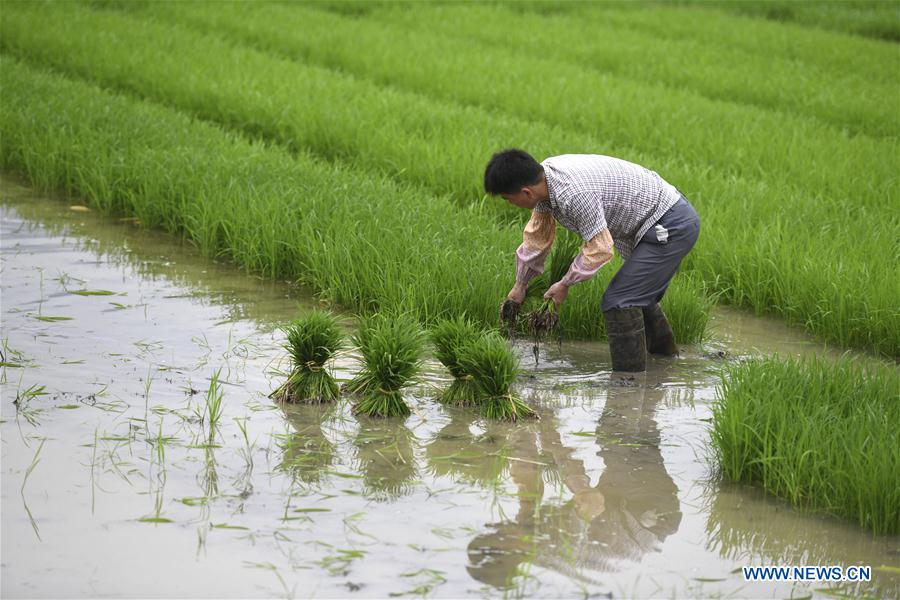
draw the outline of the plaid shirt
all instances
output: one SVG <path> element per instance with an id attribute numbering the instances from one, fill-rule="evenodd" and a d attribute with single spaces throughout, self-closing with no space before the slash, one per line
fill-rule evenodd
<path id="1" fill-rule="evenodd" d="M 547 158 L 543 163 L 550 200 L 538 204 L 534 209 L 540 213 L 551 212 L 554 218 L 567 229 L 577 233 L 587 242 L 604 229 L 608 229 L 613 239 L 615 247 L 624 258 L 628 258 L 634 247 L 648 229 L 654 225 L 681 197 L 680 192 L 654 172 L 638 165 L 608 156 L 571 154 Z"/>

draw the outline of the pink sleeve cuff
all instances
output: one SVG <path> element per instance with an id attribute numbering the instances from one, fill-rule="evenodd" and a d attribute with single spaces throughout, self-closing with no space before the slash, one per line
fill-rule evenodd
<path id="1" fill-rule="evenodd" d="M 516 252 L 516 279 L 517 283 L 527 284 L 534 277 L 543 273 L 546 258 L 549 253 L 549 247 L 545 250 L 541 251 L 530 249 L 523 242 L 518 248 Z"/>
<path id="2" fill-rule="evenodd" d="M 568 286 L 585 281 L 593 277 L 596 273 L 605 263 L 601 263 L 594 266 L 587 266 L 583 253 L 581 251 L 573 261 L 567 273 L 560 281 L 564 285 Z"/>

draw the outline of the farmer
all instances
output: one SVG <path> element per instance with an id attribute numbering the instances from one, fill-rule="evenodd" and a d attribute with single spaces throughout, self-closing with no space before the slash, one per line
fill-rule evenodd
<path id="1" fill-rule="evenodd" d="M 693 247 L 699 235 L 699 217 L 685 197 L 656 173 L 633 163 L 601 155 L 564 155 L 547 158 L 541 164 L 521 149 L 508 149 L 493 155 L 485 170 L 484 186 L 488 194 L 501 196 L 515 206 L 533 211 L 524 231 L 523 242 L 516 251 L 516 281 L 505 302 L 521 305 L 525 298 L 528 281 L 542 273 L 555 236 L 557 222 L 579 235 L 585 241 L 565 276 L 543 295 L 559 307 L 565 299 L 570 286 L 588 279 L 613 258 L 613 246 L 626 261 L 612 279 L 603 295 L 601 307 L 607 326 L 613 370 L 637 372 L 646 370 L 647 353 L 674 356 L 678 353 L 673 332 L 659 304 L 681 261 Z"/>

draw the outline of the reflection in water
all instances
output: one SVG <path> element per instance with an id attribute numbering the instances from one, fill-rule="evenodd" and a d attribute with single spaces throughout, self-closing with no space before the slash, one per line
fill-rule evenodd
<path id="1" fill-rule="evenodd" d="M 629 388 L 611 388 L 595 435 L 605 467 L 596 485 L 592 487 L 584 462 L 573 457 L 574 450 L 563 446 L 552 411 L 542 411 L 541 420 L 534 428 L 516 428 L 511 433 L 515 457 L 522 457 L 510 465 L 511 476 L 518 489 L 518 511 L 514 519 L 489 525 L 491 530 L 473 539 L 468 546 L 470 574 L 476 579 L 499 588 L 507 588 L 523 566 L 532 563 L 561 572 L 572 578 L 588 581 L 582 570 L 615 571 L 620 561 L 638 562 L 644 554 L 658 550 L 662 541 L 677 531 L 682 518 L 676 486 L 666 471 L 659 447 L 659 431 L 654 417 L 656 405 L 663 395 L 663 389 L 648 389 L 642 386 Z M 542 503 L 545 485 L 541 465 L 549 458 L 554 464 L 560 480 L 572 497 L 562 506 Z"/>
<path id="2" fill-rule="evenodd" d="M 410 492 L 417 477 L 417 469 L 413 449 L 414 435 L 400 420 L 359 417 L 359 430 L 353 442 L 359 469 L 363 475 L 367 496 L 378 501 L 386 501 L 393 500 Z"/>
<path id="3" fill-rule="evenodd" d="M 283 408 L 285 415 L 295 431 L 282 439 L 281 444 L 283 455 L 279 468 L 291 475 L 293 479 L 309 485 L 318 485 L 327 474 L 327 469 L 332 465 L 334 457 L 334 444 L 326 437 L 323 428 L 328 419 L 334 416 L 335 406 L 328 404 L 299 404 L 295 405 L 283 404 Z"/>
<path id="4" fill-rule="evenodd" d="M 3 568 L 4 595 L 17 596 L 73 589 L 80 595 L 122 595 L 135 586 L 160 591 L 157 572 L 172 572 L 187 595 L 256 595 L 287 572 L 320 595 L 341 597 L 365 584 L 365 595 L 387 597 L 417 572 L 442 581 L 441 596 L 472 595 L 472 576 L 499 589 L 528 582 L 527 566 L 538 565 L 559 596 L 629 588 L 631 596 L 791 596 L 793 586 L 749 587 L 733 569 L 746 564 L 861 564 L 873 566 L 873 583 L 839 590 L 856 596 L 900 597 L 900 537 L 874 537 L 848 522 L 803 514 L 748 487 L 710 486 L 705 505 L 691 504 L 708 467 L 693 458 L 705 442 L 714 372 L 721 367 L 690 348 L 678 362 L 657 362 L 646 378 L 666 384 L 663 413 L 659 389 L 612 388 L 599 421 L 593 391 L 609 377 L 596 366 L 606 347 L 590 342 L 567 341 L 564 352 L 553 349 L 533 375 L 520 378 L 527 390 L 556 389 L 541 405 L 542 421 L 515 425 L 485 423 L 470 412 L 423 402 L 409 427 L 432 434 L 416 439 L 405 426 L 348 418 L 343 407 L 290 406 L 275 412 L 265 395 L 273 388 L 264 376 L 280 351 L 270 326 L 296 316 L 299 297 L 294 288 L 248 276 L 227 265 L 202 259 L 190 247 L 167 236 L 69 210 L 67 204 L 22 196 L 3 203 L 4 354 L 29 365 L 29 369 L 2 368 L 10 394 L 32 384 L 71 391 L 83 408 L 73 413 L 54 395 L 35 398 L 30 407 L 4 402 L 3 459 L 13 477 L 4 477 L 4 553 L 18 559 Z M 153 372 L 153 404 L 187 416 L 193 407 L 182 404 L 207 364 L 246 371 L 246 381 L 228 381 L 251 393 L 245 402 L 227 402 L 220 447 L 187 426 L 168 442 L 161 429 L 149 428 L 144 373 Z M 348 565 L 361 539 L 352 519 L 364 513 L 380 547 L 354 563 L 354 583 L 297 565 L 303 552 L 313 565 Z M 771 331 L 770 322 L 739 313 L 757 329 L 754 345 L 807 344 L 791 329 Z M 250 441 L 282 429 L 287 418 L 292 434 L 277 437 L 276 470 L 251 468 L 272 445 L 254 448 Z M 326 511 L 287 515 L 306 481 Z M 678 450 L 666 451 L 666 463 L 682 490 L 684 518 L 659 451 L 659 428 Z M 721 581 L 697 587 L 682 575 L 698 567 Z M 24 506 L 7 498 L 19 499 L 22 478 L 38 454 L 41 463 L 28 479 Z M 80 288 L 116 291 L 117 297 L 80 297 L 67 293 Z M 47 314 L 74 317 L 58 323 L 39 321 L 28 315 L 43 308 Z M 95 430 L 88 474 L 82 446 L 86 431 Z M 136 440 L 157 437 L 147 451 L 127 456 Z M 178 576 L 193 557 L 205 577 Z M 143 461 L 150 487 L 134 484 Z M 338 475 L 361 478 L 365 495 Z M 248 533 L 216 528 L 215 523 L 247 527 Z M 97 565 L 109 575 L 95 588 Z M 357 363 L 350 358 L 340 369 L 347 376 Z M 727 312 L 722 334 L 736 322 Z M 247 425 L 250 437 L 242 436 L 234 423 Z M 256 322 L 222 326 L 241 317 Z M 64 232 L 65 240 L 49 237 L 50 230 Z M 264 560 L 248 571 L 248 557 Z M 416 515 L 396 526 L 396 515 Z M 43 542 L 31 533 L 39 522 Z M 4 198 L 10 190 L 0 176 Z M 511 484 L 519 494 L 505 497 Z M 285 505 L 283 516 L 270 507 Z"/>
<path id="5" fill-rule="evenodd" d="M 722 483 L 711 487 L 707 495 L 708 519 L 706 525 L 708 550 L 741 565 L 865 565 L 874 567 L 873 580 L 864 587 L 843 589 L 852 597 L 875 593 L 879 597 L 900 597 L 900 573 L 895 571 L 900 561 L 900 536 L 872 535 L 851 521 L 839 518 L 828 518 L 816 514 L 802 515 L 786 501 L 769 496 L 763 491 L 750 485 Z M 887 569 L 881 569 L 885 555 L 897 557 Z"/>
<path id="6" fill-rule="evenodd" d="M 23 219 L 22 226 L 31 231 L 42 230 L 46 233 L 64 236 L 72 248 L 96 254 L 98 260 L 131 269 L 130 277 L 145 281 L 166 281 L 176 286 L 186 288 L 185 292 L 197 301 L 221 306 L 224 321 L 252 320 L 258 323 L 275 325 L 296 315 L 298 300 L 312 308 L 316 304 L 301 297 L 293 285 L 245 273 L 226 261 L 218 262 L 202 258 L 194 246 L 163 232 L 136 227 L 132 219 L 93 218 L 69 210 L 68 205 L 52 201 L 28 188 L 15 177 L 3 173 L 0 177 L 4 202 L 14 206 L 17 214 Z"/>
<path id="7" fill-rule="evenodd" d="M 452 407 L 446 407 L 450 420 L 425 447 L 427 461 L 431 471 L 436 476 L 448 476 L 459 482 L 472 483 L 487 489 L 493 489 L 502 478 L 509 462 L 507 458 L 509 452 L 508 425 L 503 423 L 483 422 L 486 428 L 482 433 L 472 433 L 471 428 L 477 417 L 474 411 Z"/>

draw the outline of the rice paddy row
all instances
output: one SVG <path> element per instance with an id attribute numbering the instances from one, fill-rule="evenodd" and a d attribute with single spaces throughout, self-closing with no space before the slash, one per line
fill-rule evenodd
<path id="1" fill-rule="evenodd" d="M 765 122 L 720 143 L 699 138 L 687 146 L 703 146 L 691 164 L 685 164 L 680 149 L 653 142 L 653 156 L 606 142 L 609 131 L 629 141 L 646 139 L 639 131 L 653 131 L 646 115 L 621 112 L 641 104 L 653 87 L 598 75 L 579 75 L 574 81 L 602 83 L 641 94 L 641 103 L 617 97 L 607 99 L 614 122 L 595 134 L 575 132 L 580 122 L 550 122 L 559 105 L 535 98 L 514 105 L 492 92 L 473 97 L 466 88 L 497 88 L 496 80 L 481 86 L 452 83 L 460 78 L 429 78 L 422 75 L 462 68 L 473 55 L 489 56 L 492 62 L 515 60 L 504 50 L 437 37 L 430 48 L 421 36 L 405 43 L 406 31 L 389 37 L 408 53 L 394 61 L 383 59 L 390 48 L 373 27 L 342 24 L 341 32 L 366 34 L 382 46 L 354 46 L 345 54 L 332 45 L 329 65 L 359 76 L 285 60 L 222 40 L 218 31 L 256 45 L 293 56 L 313 52 L 287 44 L 305 44 L 276 34 L 259 19 L 277 14 L 276 24 L 288 22 L 291 14 L 319 16 L 301 7 L 261 6 L 258 17 L 243 14 L 241 6 L 222 5 L 214 18 L 190 5 L 165 6 L 167 10 L 217 33 L 205 36 L 176 25 L 160 25 L 122 15 L 75 6 L 54 6 L 52 11 L 12 3 L 3 15 L 3 48 L 22 57 L 171 105 L 235 128 L 331 159 L 345 160 L 362 169 L 386 173 L 436 194 L 449 193 L 457 204 L 471 207 L 480 196 L 478 183 L 485 158 L 500 145 L 519 144 L 542 156 L 576 148 L 621 156 L 651 166 L 680 187 L 702 211 L 705 232 L 685 266 L 698 272 L 725 300 L 763 312 L 775 312 L 832 341 L 867 348 L 890 357 L 900 355 L 900 316 L 893 305 L 897 290 L 893 275 L 892 234 L 898 223 L 888 208 L 897 191 L 888 156 L 896 155 L 896 140 L 845 138 L 821 123 L 791 116 L 805 136 L 784 137 L 782 114 L 712 102 L 693 107 L 695 99 L 657 108 L 684 121 L 688 137 L 724 131 L 720 127 L 704 126 L 694 117 L 707 111 L 723 122 Z M 766 147 L 765 156 L 731 158 L 744 175 L 721 172 L 714 162 L 735 149 Z M 389 68 L 354 60 L 353 55 L 379 56 Z M 512 213 L 489 201 L 486 208 L 506 222 Z M 326 39 L 311 20 L 303 30 L 312 40 Z M 409 53 L 420 56 L 421 74 L 405 67 Z M 447 64 L 427 62 L 436 49 L 448 57 Z M 394 72 L 386 87 L 360 78 L 385 77 Z M 786 178 L 806 169 L 805 180 L 787 183 Z M 421 87 L 429 81 L 450 81 L 439 89 Z M 833 178 L 826 189 L 819 186 L 818 174 Z M 82 30 L 98 31 L 90 40 L 83 39 Z M 39 29 L 28 24 L 35 19 L 42 21 Z"/>
<path id="2" fill-rule="evenodd" d="M 712 1 L 703 0 L 699 3 L 711 8 L 782 22 L 794 22 L 811 27 L 817 27 L 838 32 L 848 33 L 881 40 L 900 41 L 900 13 L 895 3 L 877 0 L 846 2 L 794 2 L 790 0 L 751 0 L 742 2 Z M 696 4 L 697 0 L 687 0 Z"/>
<path id="3" fill-rule="evenodd" d="M 788 59 L 796 63 L 802 73 L 812 67 L 815 73 L 857 73 L 866 80 L 891 84 L 897 75 L 883 69 L 885 63 L 896 59 L 894 46 L 877 41 L 790 23 L 773 23 L 760 19 L 737 18 L 732 14 L 711 8 L 708 2 L 687 4 L 649 2 L 560 3 L 551 1 L 541 9 L 539 2 L 498 2 L 494 3 L 524 14 L 532 13 L 547 16 L 571 16 L 589 26 L 613 25 L 622 29 L 641 30 L 654 37 L 668 41 L 691 40 L 709 49 L 711 54 L 736 49 L 765 56 Z M 336 10 L 352 4 L 336 1 L 317 1 L 316 4 Z M 373 14 L 380 6 L 374 1 L 355 4 L 368 9 L 366 15 Z M 390 2 L 380 2 L 382 8 Z M 646 10 L 649 3 L 653 10 Z M 730 7 L 738 6 L 729 2 Z"/>
<path id="4" fill-rule="evenodd" d="M 206 256 L 228 256 L 244 268 L 276 278 L 299 279 L 328 301 L 364 313 L 393 309 L 410 312 L 426 324 L 465 313 L 482 326 L 496 326 L 499 306 L 512 281 L 512 252 L 522 238 L 518 227 L 503 227 L 478 211 L 461 211 L 449 202 L 388 180 L 320 162 L 302 153 L 294 155 L 276 146 L 249 142 L 236 135 L 163 107 L 104 92 L 88 84 L 41 72 L 6 57 L 0 77 L 5 95 L 1 109 L 2 167 L 21 171 L 38 187 L 78 194 L 104 213 L 134 215 L 147 227 L 159 227 L 192 239 Z M 688 277 L 674 282 L 665 306 L 681 340 L 697 340 L 703 335 L 710 302 Z M 605 334 L 597 303 L 611 271 L 574 290 L 562 313 L 562 331 L 581 337 L 600 338 Z"/>
<path id="5" fill-rule="evenodd" d="M 875 533 L 895 534 L 900 532 L 900 489 L 897 485 L 897 475 L 900 471 L 900 401 L 900 378 L 895 368 L 873 363 L 863 367 L 849 360 L 835 362 L 782 360 L 772 356 L 731 367 L 723 377 L 713 409 L 712 448 L 722 473 L 727 479 L 760 484 L 769 492 L 788 499 L 795 505 L 853 519 Z"/>
<path id="6" fill-rule="evenodd" d="M 731 104 L 740 103 L 807 118 L 812 117 L 837 128 L 878 137 L 900 135 L 900 121 L 896 117 L 892 101 L 897 98 L 896 83 L 873 81 L 856 72 L 835 72 L 819 64 L 803 65 L 805 77 L 797 77 L 797 59 L 723 46 L 711 52 L 709 46 L 697 43 L 693 38 L 667 39 L 640 29 L 627 29 L 609 19 L 574 19 L 561 15 L 542 15 L 521 12 L 508 5 L 465 5 L 454 3 L 436 6 L 430 3 L 411 7 L 389 4 L 368 13 L 365 22 L 381 25 L 386 36 L 399 26 L 413 30 L 406 35 L 437 35 L 475 41 L 486 46 L 514 47 L 536 59 L 551 57 L 586 70 L 613 74 L 617 77 L 658 85 L 663 84 L 679 92 L 687 91 Z M 230 23 L 229 14 L 240 6 L 205 17 L 222 25 Z M 311 25 L 322 18 L 310 17 L 312 11 L 297 11 L 295 17 Z M 335 20 L 338 30 L 329 32 L 334 35 L 347 27 L 346 20 Z M 357 44 L 369 45 L 366 40 L 348 36 Z M 175 12 L 180 15 L 191 7 L 180 5 Z M 266 17 L 261 14 L 247 16 L 255 21 Z M 358 21 L 352 26 L 363 30 L 364 23 Z M 501 39 L 493 33 L 502 29 L 505 33 Z M 565 37 L 566 44 L 557 43 Z M 758 85 L 764 79 L 768 85 Z"/>
<path id="7" fill-rule="evenodd" d="M 719 172 L 762 180 L 787 181 L 798 191 L 823 190 L 837 198 L 884 205 L 886 194 L 896 197 L 894 169 L 880 157 L 897 150 L 897 143 L 861 135 L 849 137 L 839 129 L 822 124 L 807 116 L 762 110 L 728 101 L 715 102 L 690 89 L 662 88 L 654 77 L 648 83 L 629 76 L 609 75 L 557 58 L 555 37 L 531 39 L 532 56 L 525 62 L 519 50 L 509 50 L 508 40 L 456 38 L 483 21 L 478 19 L 445 35 L 443 12 L 433 16 L 433 10 L 414 10 L 415 30 L 394 24 L 390 15 L 381 20 L 352 20 L 298 6 L 230 4 L 222 10 L 210 10 L 207 4 L 186 2 L 171 6 L 149 3 L 123 6 L 142 7 L 156 18 L 177 23 L 189 22 L 304 62 L 337 69 L 363 78 L 467 106 L 473 106 L 572 131 L 588 132 L 604 143 L 664 155 L 675 154 L 686 164 L 714 166 Z M 891 104 L 898 96 L 895 86 L 872 86 L 860 83 L 873 102 L 860 106 L 858 86 L 844 96 L 827 98 L 828 106 L 842 114 L 860 112 L 866 123 L 891 128 L 887 135 L 900 132 L 900 121 Z M 761 78 L 771 68 L 767 57 L 752 57 Z M 467 196 L 480 196 L 477 179 L 458 191 Z M 828 81 L 809 85 L 821 94 L 829 91 Z M 862 191 L 860 168 L 866 168 L 870 183 Z M 639 62 L 643 64 L 661 60 L 649 51 Z M 699 79 L 714 79 L 716 74 L 694 69 Z M 660 114 L 667 114 L 669 128 L 657 127 Z M 491 70 L 469 68 L 484 61 L 491 63 Z M 790 136 L 772 135 L 780 129 L 792 131 Z M 813 97 L 809 88 L 796 93 Z M 495 22 L 509 22 L 502 13 Z M 745 88 L 755 81 L 750 73 Z M 515 95 L 506 91 L 520 85 Z M 822 168 L 813 173 L 811 163 Z M 302 36 L 288 34 L 302 30 Z"/>

